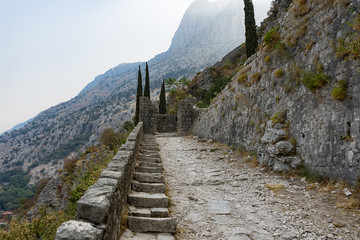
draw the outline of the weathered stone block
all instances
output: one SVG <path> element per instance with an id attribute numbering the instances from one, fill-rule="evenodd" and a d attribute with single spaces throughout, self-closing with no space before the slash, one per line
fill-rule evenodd
<path id="1" fill-rule="evenodd" d="M 135 171 L 137 172 L 152 173 L 161 173 L 162 171 L 162 167 L 143 167 L 139 166 L 137 167 L 136 167 Z"/>
<path id="2" fill-rule="evenodd" d="M 130 230 L 137 232 L 154 232 L 171 233 L 175 233 L 176 229 L 176 220 L 172 218 L 156 218 L 134 217 L 128 217 L 128 225 Z"/>
<path id="3" fill-rule="evenodd" d="M 56 240 L 101 240 L 103 236 L 103 230 L 95 228 L 91 224 L 86 222 L 72 221 L 67 221 L 69 222 L 62 223 L 60 227 L 57 229 L 55 239 Z"/>
<path id="4" fill-rule="evenodd" d="M 288 172 L 290 170 L 290 166 L 289 165 L 277 160 L 274 160 L 274 162 L 272 170 L 275 172 L 279 173 L 284 172 Z"/>
<path id="5" fill-rule="evenodd" d="M 117 171 L 113 171 L 106 169 L 102 172 L 100 177 L 103 178 L 108 178 L 118 180 L 122 177 L 122 172 Z"/>
<path id="6" fill-rule="evenodd" d="M 266 144 L 270 143 L 274 143 L 279 141 L 283 139 L 287 136 L 287 132 L 286 134 L 285 130 L 281 129 L 267 128 L 264 135 L 261 139 L 261 142 Z"/>
<path id="7" fill-rule="evenodd" d="M 126 166 L 128 162 L 124 160 L 120 160 L 114 159 L 108 164 L 107 169 L 107 170 L 112 171 L 117 171 L 122 172 L 124 171 Z"/>
<path id="8" fill-rule="evenodd" d="M 136 173 L 134 177 L 135 180 L 140 182 L 147 183 L 163 183 L 164 181 L 164 179 L 162 175 L 158 173 Z"/>
<path id="9" fill-rule="evenodd" d="M 108 212 L 110 205 L 110 197 L 115 187 L 107 186 L 103 186 L 101 187 L 93 187 L 89 188 L 77 203 L 77 218 L 87 220 L 97 224 L 106 223 Z"/>
<path id="10" fill-rule="evenodd" d="M 165 191 L 165 185 L 162 183 L 142 183 L 135 181 L 133 181 L 131 185 L 132 186 L 132 190 L 138 192 L 156 193 L 164 193 Z"/>
<path id="11" fill-rule="evenodd" d="M 276 151 L 275 154 L 280 155 L 285 155 L 289 154 L 294 150 L 294 146 L 290 142 L 286 141 L 281 141 L 277 143 L 276 143 L 275 147 Z"/>
<path id="12" fill-rule="evenodd" d="M 162 193 L 156 193 L 152 194 L 141 192 L 133 192 L 128 195 L 128 202 L 131 204 L 136 207 L 145 208 L 149 208 L 153 207 L 158 208 L 167 208 L 168 206 L 168 199 L 166 195 Z"/>

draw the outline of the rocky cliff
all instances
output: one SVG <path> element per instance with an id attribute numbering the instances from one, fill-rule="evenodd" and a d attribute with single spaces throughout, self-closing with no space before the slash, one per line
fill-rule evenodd
<path id="1" fill-rule="evenodd" d="M 331 178 L 343 179 L 352 183 L 356 183 L 360 174 L 360 85 L 359 79 L 360 73 L 359 49 L 356 44 L 359 44 L 360 18 L 360 1 L 341 1 L 295 0 L 293 1 L 275 1 L 269 18 L 261 25 L 262 35 L 259 51 L 246 61 L 244 65 L 238 65 L 238 71 L 226 87 L 212 102 L 209 108 L 201 109 L 193 127 L 193 133 L 203 137 L 209 137 L 238 148 L 244 147 L 257 151 L 259 163 L 275 171 L 285 171 L 303 164 L 312 171 L 316 171 Z"/>
<path id="2" fill-rule="evenodd" d="M 57 105 L 41 113 L 22 128 L 6 134 L 0 137 L 0 167 L 2 171 L 16 167 L 21 167 L 25 170 L 31 170 L 32 181 L 45 177 L 51 176 L 62 166 L 62 159 L 66 158 L 69 154 L 96 142 L 99 135 L 104 128 L 111 127 L 119 130 L 122 123 L 131 119 L 134 111 L 133 107 L 136 93 L 137 67 L 141 64 L 144 70 L 144 63 L 131 63 L 129 64 L 122 64 L 97 77 L 81 91 L 79 95 L 69 101 Z M 188 9 L 173 39 L 170 49 L 166 52 L 158 55 L 149 61 L 152 96 L 158 95 L 162 78 L 186 76 L 190 76 L 203 68 L 216 62 L 227 52 L 239 45 L 242 41 L 243 32 L 241 19 L 242 9 L 235 0 L 222 2 L 221 5 L 202 0 L 197 0 Z"/>

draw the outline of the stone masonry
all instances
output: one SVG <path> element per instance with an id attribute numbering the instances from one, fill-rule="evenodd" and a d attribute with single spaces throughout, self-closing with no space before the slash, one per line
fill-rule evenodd
<path id="1" fill-rule="evenodd" d="M 165 188 L 162 161 L 158 153 L 154 135 L 144 135 L 144 139 L 141 143 L 139 157 L 136 165 L 134 177 L 131 185 L 131 189 L 128 195 L 129 213 L 128 211 L 127 224 L 128 228 L 119 240 L 134 239 L 154 239 L 173 240 L 172 234 L 176 231 L 176 220 L 170 216 L 168 208 L 169 206 L 169 200 L 165 194 Z"/>
<path id="2" fill-rule="evenodd" d="M 88 189 L 83 196 L 77 203 L 77 212 L 76 221 L 70 221 L 63 223 L 57 230 L 55 240 L 76 240 L 80 239 L 93 240 L 101 240 L 99 239 L 111 240 L 116 239 L 120 232 L 121 217 L 127 202 L 127 196 L 132 177 L 132 173 L 135 167 L 135 161 L 138 154 L 139 148 L 143 135 L 143 123 L 140 122 L 129 135 L 125 144 L 123 145 L 103 172 L 97 182 Z"/>
<path id="3" fill-rule="evenodd" d="M 355 59 L 341 57 L 334 46 L 341 38 L 346 39 L 351 33 L 351 28 L 348 23 L 352 22 L 358 13 L 348 9 L 360 7 L 359 1 L 326 1 L 302 1 L 307 14 L 296 16 L 298 9 L 295 0 L 287 10 L 278 13 L 278 18 L 266 28 L 265 32 L 275 27 L 280 35 L 280 40 L 284 45 L 283 52 L 275 49 L 271 49 L 263 43 L 259 51 L 250 58 L 227 86 L 212 102 L 209 108 L 200 111 L 199 116 L 194 119 L 192 133 L 201 137 L 211 138 L 236 148 L 245 148 L 259 152 L 259 161 L 265 164 L 270 163 L 270 168 L 274 167 L 274 161 L 269 161 L 270 154 L 276 157 L 273 151 L 272 145 L 277 143 L 268 143 L 266 135 L 274 131 L 267 126 L 267 122 L 278 113 L 285 113 L 286 117 L 283 130 L 287 133 L 285 137 L 287 141 L 291 139 L 296 151 L 293 155 L 303 160 L 305 166 L 331 178 L 344 180 L 353 184 L 357 183 L 360 172 L 360 61 Z M 320 71 L 329 76 L 328 81 L 320 88 L 311 91 L 301 81 L 301 73 L 315 74 Z M 332 92 L 336 83 L 343 79 L 347 81 L 347 94 L 344 100 L 336 100 L 331 97 Z M 277 69 L 283 71 L 283 75 L 276 76 Z M 245 84 L 238 80 L 242 77 L 247 80 Z M 282 169 L 289 167 L 292 163 L 286 162 L 287 166 Z"/>

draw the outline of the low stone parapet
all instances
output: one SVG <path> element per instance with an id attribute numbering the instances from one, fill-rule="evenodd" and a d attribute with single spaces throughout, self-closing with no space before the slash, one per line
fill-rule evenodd
<path id="1" fill-rule="evenodd" d="M 55 240 L 65 240 L 85 239 L 89 240 L 110 239 L 116 239 L 120 231 L 121 219 L 122 212 L 126 204 L 128 192 L 132 177 L 132 173 L 135 167 L 136 158 L 143 135 L 143 124 L 141 121 L 129 135 L 125 144 L 121 146 L 118 152 L 113 158 L 101 175 L 97 182 L 89 188 L 78 202 L 77 207 L 76 221 L 72 220 L 64 223 L 57 229 Z"/>

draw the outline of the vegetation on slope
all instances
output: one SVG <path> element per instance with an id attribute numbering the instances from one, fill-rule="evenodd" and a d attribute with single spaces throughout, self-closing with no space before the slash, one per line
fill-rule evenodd
<path id="1" fill-rule="evenodd" d="M 75 156 L 68 158 L 64 161 L 64 165 L 61 171 L 64 184 L 70 186 L 68 192 L 69 197 L 66 209 L 56 211 L 50 208 L 42 207 L 36 217 L 30 221 L 25 215 L 28 209 L 23 209 L 23 212 L 12 219 L 7 229 L 0 230 L 0 239 L 8 240 L 21 239 L 34 240 L 38 239 L 49 240 L 54 239 L 57 228 L 64 222 L 75 218 L 77 201 L 80 199 L 88 188 L 95 183 L 120 146 L 125 142 L 127 137 L 134 125 L 130 122 L 126 122 L 122 128 L 127 129 L 127 133 L 117 133 L 111 129 L 105 129 L 100 138 L 101 146 L 90 146 L 79 156 Z M 60 191 L 65 186 L 58 186 Z"/>
<path id="2" fill-rule="evenodd" d="M 35 190 L 34 186 L 28 186 L 30 178 L 21 168 L 17 168 L 4 172 L 0 172 L 0 210 L 8 210 L 12 211 L 16 208 L 19 208 L 24 200 L 29 198 L 35 195 L 34 189 Z"/>

